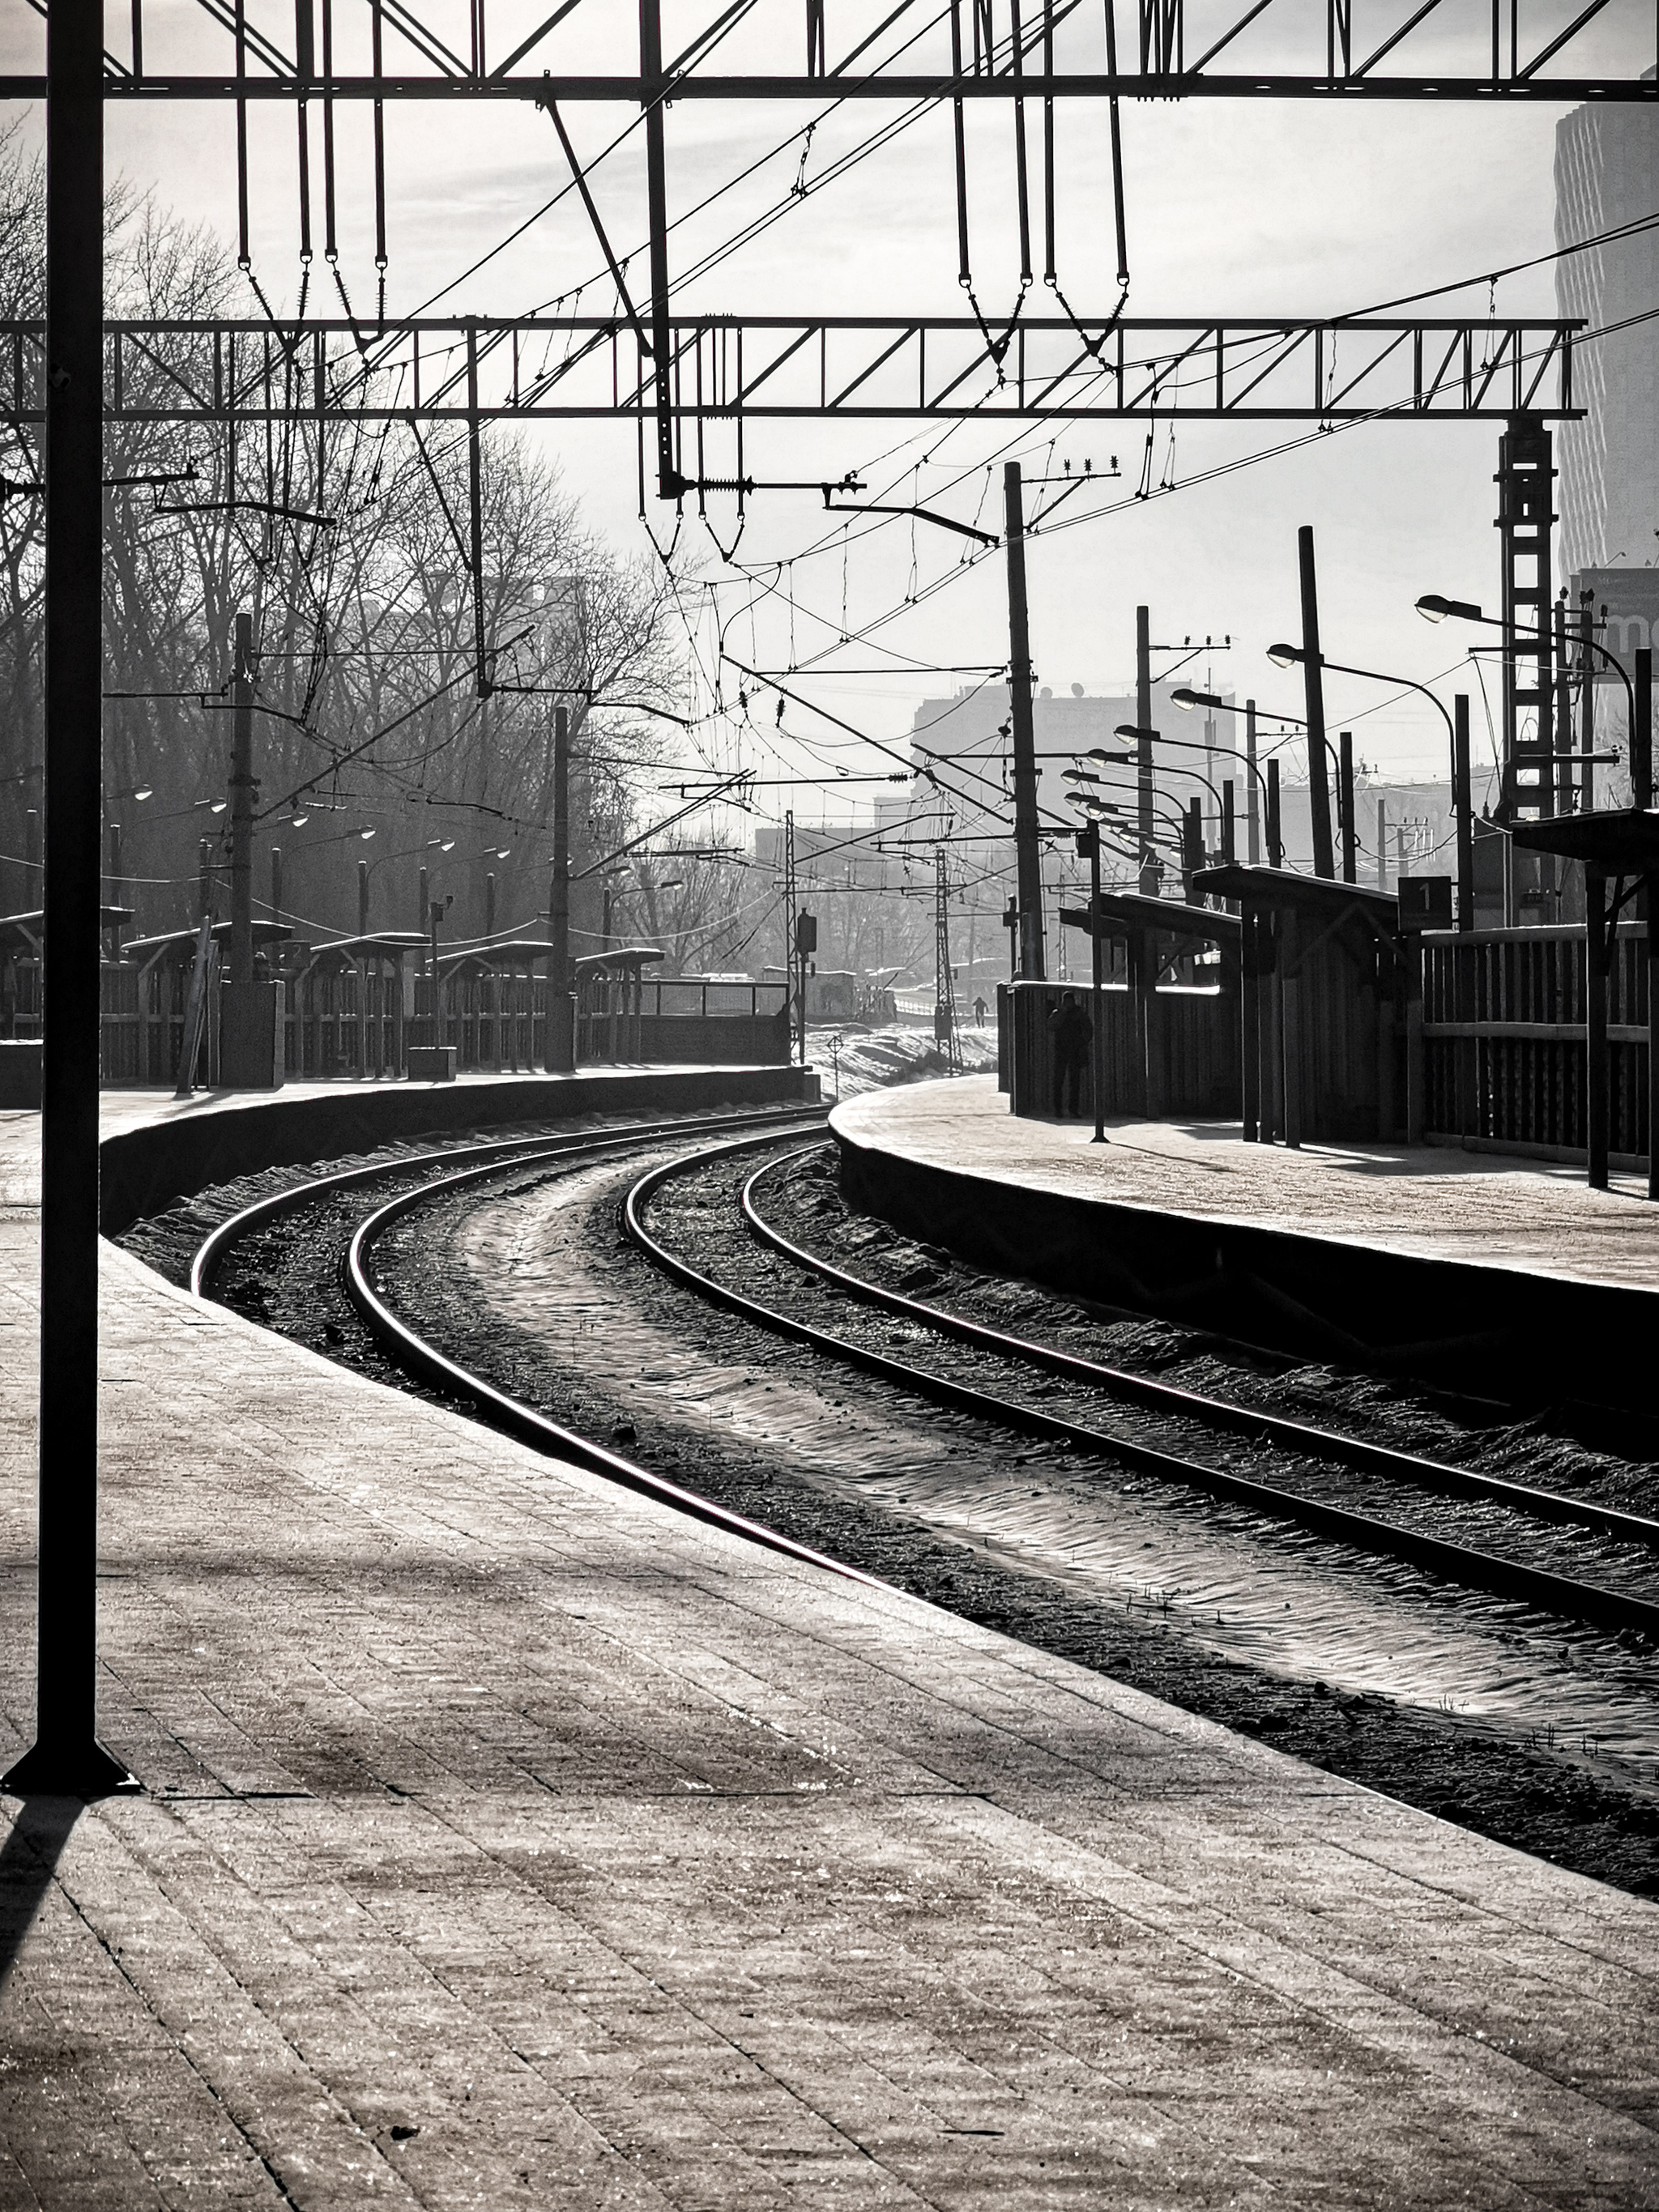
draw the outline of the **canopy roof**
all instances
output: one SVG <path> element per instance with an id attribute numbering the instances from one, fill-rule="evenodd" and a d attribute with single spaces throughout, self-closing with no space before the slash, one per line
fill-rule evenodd
<path id="1" fill-rule="evenodd" d="M 45 934 L 45 911 L 39 909 L 0 917 L 0 946 L 36 944 Z M 133 919 L 133 909 L 106 905 L 100 908 L 100 929 L 112 929 Z"/>
<path id="2" fill-rule="evenodd" d="M 1102 936 L 1121 936 L 1148 927 L 1164 934 L 1236 947 L 1243 927 L 1238 917 L 1212 908 L 1139 894 L 1103 892 L 1099 900 Z M 1061 907 L 1060 923 L 1088 933 L 1090 927 L 1089 909 Z"/>
<path id="3" fill-rule="evenodd" d="M 1583 812 L 1516 825 L 1510 833 L 1516 846 L 1580 860 L 1611 874 L 1636 874 L 1659 868 L 1659 811 L 1629 809 Z"/>
<path id="4" fill-rule="evenodd" d="M 157 954 L 169 949 L 193 949 L 200 935 L 199 923 L 197 927 L 129 940 L 123 949 L 125 953 Z M 252 939 L 257 946 L 290 940 L 295 933 L 291 925 L 256 918 L 252 924 Z M 214 923 L 211 934 L 215 942 L 223 944 L 229 939 L 232 924 L 227 921 Z"/>
<path id="5" fill-rule="evenodd" d="M 1231 862 L 1195 872 L 1192 880 L 1195 890 L 1255 905 L 1292 907 L 1313 912 L 1328 922 L 1351 910 L 1358 909 L 1374 926 L 1391 931 L 1398 927 L 1398 902 L 1396 896 L 1366 886 L 1257 865 Z"/>
<path id="6" fill-rule="evenodd" d="M 578 975 L 602 972 L 607 969 L 637 969 L 644 965 L 661 962 L 667 957 L 659 947 L 643 945 L 614 947 L 605 952 L 581 956 L 572 963 Z"/>
<path id="7" fill-rule="evenodd" d="M 343 958 L 355 958 L 374 954 L 395 954 L 423 947 L 428 940 L 421 932 L 384 931 L 319 943 L 311 948 L 313 961 L 329 954 Z"/>

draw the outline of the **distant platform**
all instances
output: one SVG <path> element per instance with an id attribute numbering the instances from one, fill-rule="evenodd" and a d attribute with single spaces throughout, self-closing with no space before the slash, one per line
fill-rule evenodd
<path id="1" fill-rule="evenodd" d="M 1603 2212 L 1659 2204 L 1652 1990 L 1659 1908 L 1482 1839 L 903 1595 L 763 1551 L 334 1365 L 179 1291 L 113 1248 L 104 1264 L 100 1726 L 144 1791 L 94 1806 L 0 1799 L 0 2202 L 25 2207 L 1567 2207 Z M 0 1119 L 0 1759 L 31 1735 L 38 1116 Z"/>
<path id="2" fill-rule="evenodd" d="M 101 1219 L 106 1234 L 116 1235 L 135 1218 L 209 1186 L 260 1170 L 477 1127 L 603 1113 L 628 1115 L 816 1102 L 819 1091 L 814 1071 L 790 1065 L 607 1065 L 583 1066 L 571 1074 L 469 1073 L 446 1083 L 388 1079 L 296 1082 L 268 1092 L 202 1090 L 180 1101 L 162 1090 L 109 1089 L 101 1093 Z"/>
<path id="3" fill-rule="evenodd" d="M 967 1079 L 866 1095 L 833 1115 L 848 1194 L 908 1229 L 983 1260 L 1101 1300 L 1178 1317 L 1317 1356 L 1379 1362 L 1445 1381 L 1648 1405 L 1659 1312 L 1659 1212 L 1629 1180 L 1592 1192 L 1581 1170 L 1432 1146 L 1243 1144 L 1238 1123 L 1108 1122 L 1108 1143 L 1094 1145 L 1091 1121 L 1014 1119 L 990 1079 Z"/>

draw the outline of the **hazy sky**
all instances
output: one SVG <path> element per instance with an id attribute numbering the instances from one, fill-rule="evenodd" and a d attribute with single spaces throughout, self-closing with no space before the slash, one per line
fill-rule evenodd
<path id="1" fill-rule="evenodd" d="M 1308 433 L 1311 425 L 1191 426 L 1156 434 L 1152 476 L 1176 490 L 1037 539 L 1029 548 L 1036 660 L 1042 682 L 1116 687 L 1132 672 L 1134 605 L 1149 602 L 1158 639 L 1231 633 L 1212 665 L 1216 682 L 1294 710 L 1300 684 L 1265 660 L 1265 646 L 1297 628 L 1296 526 L 1317 529 L 1328 654 L 1437 680 L 1464 642 L 1420 621 L 1411 603 L 1424 590 L 1496 599 L 1495 425 L 1392 422 L 1336 433 L 1204 483 L 1202 471 Z M 1336 313 L 1547 252 L 1553 244 L 1553 107 L 1209 101 L 1125 109 L 1132 313 Z M 884 738 L 902 737 L 916 702 L 958 681 L 925 665 L 998 662 L 1007 648 L 1000 556 L 963 568 L 963 540 L 901 522 L 844 543 L 811 493 L 757 499 L 737 554 L 759 594 L 751 627 L 744 582 L 693 519 L 680 532 L 676 564 L 716 584 L 732 652 L 772 668 L 828 651 L 823 666 L 793 688 Z M 584 311 L 608 312 L 616 297 L 574 194 L 466 282 L 454 280 L 568 181 L 549 118 L 501 105 L 410 105 L 389 111 L 391 307 L 408 311 L 442 292 L 442 313 L 520 311 L 581 292 Z M 932 112 L 789 213 L 681 297 L 684 307 L 959 313 L 948 118 Z M 1004 423 L 773 425 L 750 428 L 745 461 L 756 475 L 820 477 L 854 469 L 871 483 L 996 526 L 1001 459 L 1018 452 L 1036 471 L 1118 455 L 1129 493 L 1142 470 L 1145 425 L 1119 421 L 1048 431 Z M 783 150 L 675 238 L 679 270 L 890 119 L 896 111 L 850 102 L 820 122 L 801 167 L 802 112 L 675 107 L 668 128 L 672 210 L 681 212 L 771 146 Z M 109 167 L 234 245 L 234 141 L 228 108 L 110 107 Z M 1116 298 L 1103 117 L 1077 106 L 1060 117 L 1060 284 L 1080 314 L 1097 319 Z M 541 432 L 587 513 L 622 548 L 649 548 L 636 517 L 634 428 L 598 422 Z M 1018 289 L 1010 212 L 1012 120 L 1002 111 L 974 116 L 975 276 L 988 313 L 1008 313 Z M 270 108 L 255 115 L 254 252 L 261 283 L 291 306 L 298 281 L 292 115 Z M 1443 762 L 1438 720 L 1369 685 L 1330 680 L 1332 720 L 1352 722 L 1364 757 L 1405 774 Z M 342 270 L 361 313 L 374 298 L 366 117 L 348 110 L 339 120 Z M 618 252 L 642 244 L 643 137 L 637 128 L 594 173 L 593 187 Z M 623 0 L 586 0 L 556 63 L 628 69 L 637 15 Z M 184 0 L 148 16 L 152 55 L 216 66 L 223 41 Z M 585 159 L 629 124 L 627 109 L 596 106 L 567 117 Z M 1553 312 L 1548 268 L 1498 287 L 1498 313 Z M 837 677 L 890 659 L 867 643 L 835 649 L 839 634 L 896 608 L 874 637 L 922 669 Z M 801 8 L 790 4 L 749 52 L 797 66 Z M 34 50 L 33 21 L 10 0 L 9 60 Z M 465 9 L 432 7 L 424 12 L 459 42 Z M 337 313 L 319 262 L 311 296 L 316 313 Z M 832 46 L 860 15 L 830 0 Z M 292 41 L 292 10 L 254 14 Z M 729 501 L 710 517 L 728 547 L 735 526 Z M 1440 687 L 1471 689 L 1482 729 L 1479 686 L 1468 669 Z M 1447 304 L 1486 310 L 1486 286 Z M 340 7 L 343 43 L 366 10 Z M 883 765 L 849 749 L 836 755 L 850 768 Z"/>

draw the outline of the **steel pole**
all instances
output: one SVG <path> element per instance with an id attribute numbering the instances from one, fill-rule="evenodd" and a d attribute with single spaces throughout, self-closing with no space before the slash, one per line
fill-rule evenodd
<path id="1" fill-rule="evenodd" d="M 1457 927 L 1460 932 L 1470 932 L 1475 927 L 1474 877 L 1474 837 L 1468 696 L 1455 694 L 1454 702 L 1453 782 L 1458 902 Z"/>
<path id="2" fill-rule="evenodd" d="M 545 1065 L 548 1073 L 570 1073 L 574 1068 L 574 1022 L 570 992 L 569 943 L 570 832 L 569 823 L 569 716 L 568 708 L 559 705 L 555 711 L 553 836 L 554 848 L 552 877 L 550 890 L 550 943 Z"/>
<path id="3" fill-rule="evenodd" d="M 1043 915 L 1032 699 L 1032 684 L 1023 514 L 1023 484 L 1019 463 L 1005 464 L 1005 528 L 1010 640 L 1010 689 L 1017 884 L 1019 915 L 1019 975 L 1026 980 L 1042 980 L 1045 974 Z"/>
<path id="4" fill-rule="evenodd" d="M 252 634 L 251 616 L 240 611 L 235 616 L 232 690 L 231 850 L 230 981 L 240 984 L 253 981 L 252 886 L 254 786 L 252 761 Z"/>
<path id="5" fill-rule="evenodd" d="M 1143 605 L 1136 608 L 1136 713 L 1137 835 L 1140 854 L 1139 888 L 1143 896 L 1158 896 L 1160 873 L 1155 861 L 1154 828 L 1155 772 L 1152 729 L 1152 696 L 1150 664 L 1150 610 Z"/>
<path id="6" fill-rule="evenodd" d="M 1258 748 L 1256 702 L 1252 697 L 1245 703 L 1247 776 L 1246 784 L 1247 836 L 1247 856 L 1250 866 L 1259 865 L 1261 857 L 1261 832 L 1259 811 L 1257 761 Z"/>
<path id="7" fill-rule="evenodd" d="M 44 681 L 46 798 L 36 1742 L 3 1780 L 12 1794 L 102 1795 L 131 1781 L 96 1740 L 97 1432 L 101 750 L 103 16 L 101 0 L 52 0 L 47 15 Z"/>
<path id="8" fill-rule="evenodd" d="M 1298 531 L 1298 544 L 1310 819 L 1314 875 L 1331 879 L 1335 874 L 1329 792 L 1327 778 L 1326 736 L 1313 528 L 1304 526 Z"/>
<path id="9" fill-rule="evenodd" d="M 1091 1073 L 1095 1123 L 1092 1142 L 1107 1143 L 1104 1126 L 1104 1057 L 1103 991 L 1100 865 L 1101 838 L 1097 823 L 1090 833 L 1089 846 L 1091 890 L 1090 915 L 1091 957 Z"/>

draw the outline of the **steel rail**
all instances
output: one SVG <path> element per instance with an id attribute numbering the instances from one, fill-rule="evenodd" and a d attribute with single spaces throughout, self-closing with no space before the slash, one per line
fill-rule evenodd
<path id="1" fill-rule="evenodd" d="M 624 1232 L 664 1273 L 705 1298 L 776 1334 L 781 1334 L 908 1391 L 971 1415 L 1104 1456 L 1168 1480 L 1221 1496 L 1372 1553 L 1385 1552 L 1456 1583 L 1521 1599 L 1559 1614 L 1659 1638 L 1659 1604 L 1439 1539 L 1382 1519 L 1316 1500 L 934 1375 L 772 1309 L 691 1267 L 651 1234 L 643 1217 L 651 1200 L 671 1179 L 756 1146 L 750 1139 L 740 1145 L 711 1146 L 650 1169 L 629 1188 L 620 1212 Z"/>
<path id="2" fill-rule="evenodd" d="M 728 1534 L 868 1588 L 886 1590 L 894 1587 L 874 1576 L 847 1565 L 684 1487 L 553 1420 L 441 1352 L 392 1311 L 372 1280 L 368 1260 L 372 1245 L 389 1225 L 415 1208 L 450 1193 L 540 1161 L 532 1159 L 488 1162 L 430 1181 L 388 1201 L 358 1225 L 348 1248 L 344 1272 L 346 1292 L 360 1317 L 400 1366 L 447 1394 L 466 1401 L 495 1427 L 549 1455 L 565 1460 Z M 577 1160 L 587 1154 L 615 1152 L 619 1140 L 612 1139 L 552 1155 L 556 1159 Z M 633 1142 L 659 1141 L 677 1133 L 672 1128 L 633 1132 Z M 776 1132 L 749 1142 L 776 1142 Z"/>
<path id="3" fill-rule="evenodd" d="M 475 1406 L 495 1425 L 538 1451 L 566 1460 L 705 1523 L 870 1588 L 891 1586 L 665 1479 L 512 1399 L 437 1352 L 391 1312 L 368 1278 L 366 1255 L 375 1234 L 397 1215 L 450 1188 L 525 1167 L 602 1156 L 639 1146 L 759 1121 L 774 1125 L 763 1142 L 778 1142 L 777 1125 L 822 1114 L 820 1109 L 781 1109 L 746 1116 L 710 1116 L 586 1132 L 563 1132 L 556 1139 L 502 1139 L 355 1166 L 268 1194 L 219 1224 L 195 1255 L 191 1271 L 191 1293 L 205 1300 L 216 1269 L 235 1243 L 279 1216 L 379 1178 L 471 1159 L 468 1169 L 423 1182 L 376 1211 L 354 1233 L 345 1261 L 345 1288 L 356 1311 L 398 1364 Z"/>
<path id="4" fill-rule="evenodd" d="M 796 1244 L 763 1218 L 754 1196 L 762 1180 L 821 1148 L 813 1145 L 768 1163 L 747 1178 L 739 1199 L 746 1224 L 763 1243 L 866 1302 L 989 1352 L 1214 1426 L 1225 1426 L 1316 1459 L 1334 1460 L 1422 1488 L 1448 1491 L 1526 1512 L 1535 1518 L 1573 1525 L 1659 1550 L 1659 1521 L 1408 1453 L 1107 1365 L 1004 1332 L 856 1276 Z"/>
<path id="5" fill-rule="evenodd" d="M 820 1109 L 780 1109 L 748 1115 L 713 1115 L 647 1124 L 620 1124 L 594 1131 L 564 1131 L 553 1137 L 523 1137 L 440 1148 L 356 1165 L 285 1188 L 260 1198 L 218 1224 L 198 1249 L 192 1260 L 188 1286 L 192 1296 L 207 1299 L 213 1274 L 226 1252 L 263 1224 L 325 1197 L 394 1174 L 417 1173 L 464 1158 L 477 1162 L 489 1158 L 507 1162 L 513 1156 L 556 1158 L 570 1149 L 621 1145 L 641 1137 L 653 1140 L 677 1131 L 692 1136 L 763 1121 L 773 1124 L 797 1113 L 802 1119 L 821 1115 Z"/>

